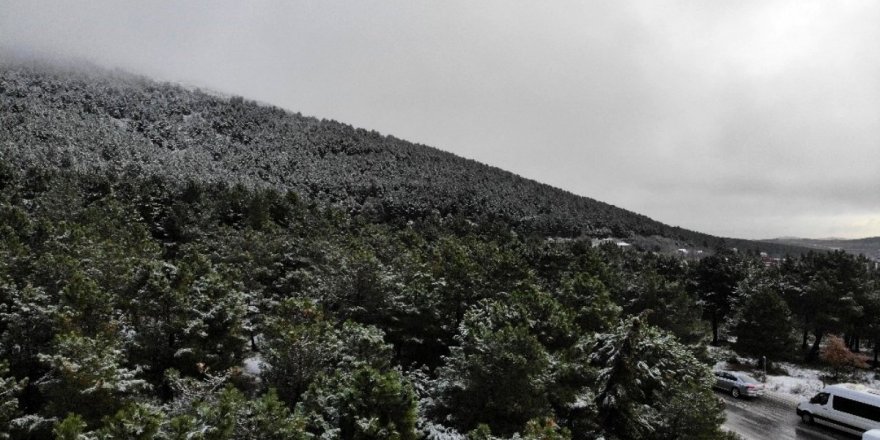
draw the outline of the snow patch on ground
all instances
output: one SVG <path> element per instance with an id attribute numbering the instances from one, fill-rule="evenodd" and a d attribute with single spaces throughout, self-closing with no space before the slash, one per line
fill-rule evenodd
<path id="1" fill-rule="evenodd" d="M 766 382 L 766 388 L 767 390 L 790 395 L 800 398 L 807 398 L 811 397 L 820 391 L 826 385 L 819 377 L 824 373 L 819 370 L 800 367 L 792 364 L 783 363 L 779 365 L 787 371 L 790 375 L 767 375 Z"/>
<path id="2" fill-rule="evenodd" d="M 831 382 L 823 382 L 822 378 L 827 372 L 818 368 L 808 368 L 788 363 L 778 364 L 788 372 L 788 376 L 781 376 L 767 375 L 767 389 L 781 393 L 785 393 L 802 398 L 812 397 L 827 385 L 831 385 Z M 876 372 L 864 370 L 855 373 L 852 377 L 844 382 L 861 384 L 874 389 L 880 389 L 880 382 Z"/>
<path id="3" fill-rule="evenodd" d="M 260 376 L 264 368 L 265 363 L 260 354 L 254 355 L 243 360 L 243 369 L 244 373 L 255 377 Z"/>

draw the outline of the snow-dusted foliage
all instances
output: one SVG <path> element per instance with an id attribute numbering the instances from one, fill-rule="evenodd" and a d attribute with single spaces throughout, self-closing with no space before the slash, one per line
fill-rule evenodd
<path id="1" fill-rule="evenodd" d="M 754 271 L 739 283 L 737 290 L 738 298 L 732 323 L 732 332 L 736 338 L 733 348 L 741 354 L 759 359 L 763 357 L 773 362 L 787 358 L 795 345 L 791 330 L 793 326 L 791 312 L 783 297 L 783 292 L 779 282 Z"/>
<path id="2" fill-rule="evenodd" d="M 264 354 L 265 366 L 261 376 L 267 385 L 277 389 L 282 399 L 294 404 L 308 388 L 310 384 L 324 373 L 335 371 L 351 371 L 363 365 L 386 371 L 391 365 L 391 346 L 384 341 L 382 332 L 376 328 L 346 321 L 337 327 L 323 316 L 311 301 L 286 301 L 281 307 L 284 318 L 271 322 L 267 346 Z"/>
<path id="3" fill-rule="evenodd" d="M 480 304 L 465 315 L 458 337 L 459 345 L 452 347 L 443 367 L 439 371 L 435 386 L 440 414 L 446 414 L 453 426 L 466 431 L 474 429 L 481 423 L 490 423 L 503 434 L 511 434 L 523 428 L 530 419 L 550 413 L 549 387 L 553 381 L 551 355 L 529 328 L 529 316 L 521 316 L 530 311 L 506 306 L 502 303 L 487 302 Z M 531 321 L 539 334 L 549 321 Z"/>
<path id="4" fill-rule="evenodd" d="M 41 365 L 37 357 L 40 352 L 48 352 L 53 338 L 58 330 L 58 305 L 44 289 L 28 285 L 23 288 L 7 285 L 1 287 L 7 300 L 0 307 L 0 319 L 3 323 L 3 329 L 0 335 L 0 348 L 3 358 L 8 362 L 12 373 L 20 377 L 31 371 L 41 371 Z"/>
<path id="5" fill-rule="evenodd" d="M 38 359 L 49 368 L 47 374 L 36 382 L 39 388 L 50 400 L 48 413 L 57 417 L 63 417 L 70 411 L 74 410 L 86 417 L 87 421 L 98 421 L 103 414 L 112 414 L 126 401 L 149 389 L 150 385 L 139 377 L 139 370 L 126 368 L 121 364 L 124 354 L 115 341 L 103 337 L 93 338 L 71 333 L 57 335 L 50 354 L 39 354 Z"/>
<path id="6" fill-rule="evenodd" d="M 692 438 L 709 438 L 720 435 L 719 425 L 722 420 L 717 401 L 710 389 L 713 378 L 708 368 L 697 360 L 690 349 L 680 343 L 670 334 L 644 324 L 643 316 L 627 320 L 612 333 L 598 336 L 590 361 L 598 369 L 595 400 L 600 428 L 607 438 L 632 439 Z"/>
<path id="7" fill-rule="evenodd" d="M 349 372 L 341 369 L 332 375 L 323 375 L 313 382 L 297 407 L 297 415 L 304 419 L 307 431 L 322 439 L 344 438 L 346 439 L 413 440 L 417 438 L 416 424 L 417 412 L 415 395 L 407 380 L 398 372 L 393 370 L 383 373 L 367 366 L 363 366 Z"/>
<path id="8" fill-rule="evenodd" d="M 280 400 L 274 390 L 270 390 L 259 398 L 249 399 L 231 385 L 234 380 L 231 371 L 221 375 L 208 375 L 202 380 L 182 377 L 175 371 L 170 371 L 167 377 L 174 398 L 163 407 L 163 423 L 160 429 L 172 438 L 234 438 L 299 439 L 306 438 L 304 420 L 294 416 L 288 407 Z"/>
<path id="9" fill-rule="evenodd" d="M 272 187 L 301 194 L 313 201 L 339 205 L 378 219 L 418 218 L 436 211 L 443 215 L 466 212 L 483 218 L 499 218 L 527 234 L 536 232 L 546 236 L 577 236 L 581 234 L 662 236 L 715 246 L 755 247 L 754 243 L 719 238 L 662 224 L 643 216 L 432 148 L 330 120 L 307 117 L 239 98 L 222 98 L 197 91 L 112 72 L 81 72 L 44 66 L 0 63 L 0 127 L 0 152 L 17 167 L 36 167 L 145 176 L 159 175 L 167 180 L 240 183 L 248 187 Z M 767 247 L 786 249 L 785 245 L 763 244 Z"/>
<path id="10" fill-rule="evenodd" d="M 27 382 L 27 378 L 19 380 L 14 377 L 7 377 L 8 369 L 5 364 L 0 364 L 0 439 L 4 439 L 9 438 L 10 430 L 11 425 L 20 413 L 19 406 L 18 397 Z"/>
<path id="11" fill-rule="evenodd" d="M 723 242 L 670 227 L 428 149 L 328 121 L 318 121 L 237 99 L 224 99 L 131 77 L 0 66 L 0 363 L 9 367 L 0 377 L 0 424 L 12 438 L 164 438 L 185 439 L 271 438 L 590 439 L 710 439 L 716 437 L 720 415 L 698 354 L 716 319 L 721 343 L 732 325 L 727 305 L 746 308 L 746 290 L 728 292 L 732 261 L 771 279 L 775 305 L 784 302 L 793 316 L 781 326 L 813 336 L 814 345 L 836 332 L 850 351 L 880 341 L 877 273 L 860 260 L 838 253 L 794 259 L 777 268 L 764 266 L 758 255 L 728 252 L 701 267 L 676 256 L 590 242 L 590 237 L 548 240 L 548 235 L 666 233 L 665 241 L 695 236 L 721 246 Z"/>

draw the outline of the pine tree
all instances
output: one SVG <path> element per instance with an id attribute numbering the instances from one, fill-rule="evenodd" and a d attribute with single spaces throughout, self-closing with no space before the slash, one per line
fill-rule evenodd
<path id="1" fill-rule="evenodd" d="M 150 388 L 144 380 L 137 378 L 138 371 L 125 368 L 123 354 L 114 340 L 90 338 L 73 333 L 68 333 L 57 336 L 51 354 L 40 354 L 39 358 L 49 369 L 48 374 L 36 383 L 45 394 L 48 400 L 46 411 L 49 416 L 62 417 L 71 412 L 80 414 L 90 426 L 94 426 L 103 416 L 112 415 L 127 403 L 134 396 Z"/>
<path id="2" fill-rule="evenodd" d="M 449 414 L 454 425 L 461 430 L 469 430 L 484 422 L 499 434 L 508 435 L 521 430 L 530 419 L 547 415 L 550 409 L 547 389 L 550 378 L 550 356 L 536 338 L 523 326 L 504 325 L 497 329 L 467 320 L 462 325 L 460 346 L 452 347 L 445 364 L 439 371 L 436 391 L 442 412 Z"/>
<path id="3" fill-rule="evenodd" d="M 700 364 L 688 348 L 677 342 L 673 336 L 643 323 L 643 317 L 636 317 L 625 322 L 611 333 L 599 336 L 590 360 L 599 369 L 594 388 L 596 392 L 594 400 L 597 409 L 598 433 L 612 439 L 630 440 L 649 439 L 692 439 L 715 438 L 720 436 L 720 425 L 723 420 L 722 412 L 710 388 L 713 378 L 708 368 Z"/>
<path id="4" fill-rule="evenodd" d="M 331 375 L 323 375 L 313 383 L 296 409 L 297 416 L 305 420 L 307 430 L 317 437 L 359 440 L 375 439 L 382 440 L 413 440 L 417 439 L 416 424 L 417 412 L 415 394 L 410 384 L 397 371 L 380 372 L 368 366 L 363 366 L 351 372 L 339 371 Z"/>
<path id="5" fill-rule="evenodd" d="M 753 277 L 740 283 L 739 294 L 741 299 L 736 311 L 735 325 L 732 332 L 738 337 L 733 347 L 738 353 L 758 358 L 765 357 L 769 360 L 782 360 L 792 350 L 794 342 L 792 335 L 793 325 L 789 308 L 777 290 L 765 280 Z"/>
<path id="6" fill-rule="evenodd" d="M 27 383 L 27 379 L 23 379 L 19 380 L 14 377 L 7 377 L 8 369 L 5 363 L 0 363 L 0 439 L 8 439 L 10 435 L 10 429 L 12 422 L 20 413 L 18 395 Z"/>
<path id="7" fill-rule="evenodd" d="M 269 339 L 263 355 L 267 366 L 261 376 L 269 386 L 276 388 L 281 399 L 291 406 L 295 405 L 314 380 L 323 372 L 336 370 L 349 371 L 364 365 L 383 371 L 389 368 L 392 355 L 391 346 L 384 341 L 384 334 L 376 328 L 352 322 L 346 322 L 337 327 L 325 319 L 312 302 L 297 300 L 288 300 L 281 306 L 283 319 L 276 319 L 270 325 Z"/>
<path id="8" fill-rule="evenodd" d="M 0 337 L 0 353 L 3 359 L 9 360 L 9 366 L 14 375 L 23 376 L 27 375 L 33 379 L 40 377 L 45 371 L 45 367 L 38 359 L 38 354 L 48 352 L 55 334 L 58 330 L 58 308 L 52 297 L 41 288 L 28 285 L 21 289 L 7 285 L 0 288 L 6 288 L 7 303 L 0 304 L 0 322 L 4 323 Z"/>
<path id="9" fill-rule="evenodd" d="M 697 291 L 700 299 L 703 303 L 704 318 L 709 319 L 712 330 L 712 344 L 716 346 L 719 342 L 719 328 L 728 317 L 736 300 L 736 285 L 745 277 L 744 263 L 737 254 L 729 251 L 723 251 L 702 259 L 698 262 L 693 272 L 693 285 Z"/>
<path id="10" fill-rule="evenodd" d="M 165 420 L 165 414 L 156 406 L 144 403 L 129 403 L 112 416 L 104 417 L 102 426 L 97 432 L 97 437 L 103 439 L 150 440 L 156 439 Z"/>
<path id="11" fill-rule="evenodd" d="M 592 276 L 585 273 L 579 273 L 564 281 L 558 300 L 574 311 L 576 325 L 580 327 L 581 332 L 599 332 L 608 330 L 616 323 L 621 312 L 621 307 L 614 303 L 608 290 L 598 277 Z"/>

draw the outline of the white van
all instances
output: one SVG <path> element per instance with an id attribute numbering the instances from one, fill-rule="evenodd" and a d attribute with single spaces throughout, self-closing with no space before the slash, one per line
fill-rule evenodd
<path id="1" fill-rule="evenodd" d="M 859 435 L 868 430 L 880 428 L 880 392 L 861 385 L 851 384 L 839 384 L 825 387 L 822 391 L 807 402 L 800 402 L 797 407 L 797 413 L 805 423 L 819 423 L 846 432 Z"/>

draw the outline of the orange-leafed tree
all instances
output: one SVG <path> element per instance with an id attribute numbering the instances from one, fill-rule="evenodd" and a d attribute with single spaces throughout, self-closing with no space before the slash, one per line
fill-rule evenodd
<path id="1" fill-rule="evenodd" d="M 831 368 L 831 376 L 836 380 L 848 374 L 850 375 L 854 373 L 856 368 L 867 368 L 867 363 L 861 356 L 849 350 L 841 337 L 837 336 L 830 336 L 826 345 L 822 350 L 821 359 Z"/>

